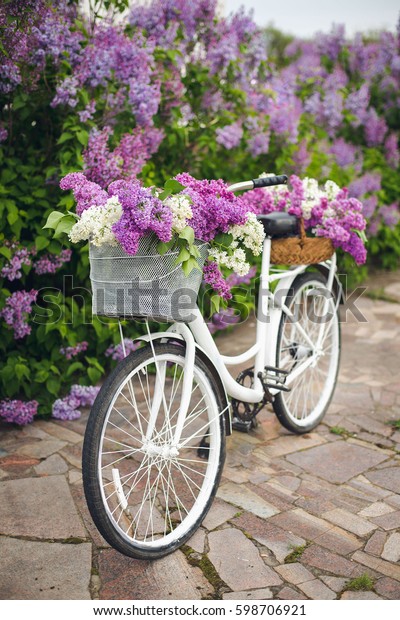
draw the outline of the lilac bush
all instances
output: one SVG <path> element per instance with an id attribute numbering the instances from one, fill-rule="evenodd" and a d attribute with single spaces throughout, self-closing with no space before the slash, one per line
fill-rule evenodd
<path id="1" fill-rule="evenodd" d="M 80 249 L 69 258 L 69 244 L 60 237 L 52 240 L 42 221 L 57 207 L 72 210 L 73 196 L 59 192 L 59 179 L 73 173 L 62 189 L 75 191 L 79 214 L 110 200 L 109 185 L 118 180 L 159 187 L 185 169 L 193 179 L 223 179 L 230 182 L 256 177 L 264 171 L 316 178 L 322 184 L 328 179 L 350 190 L 346 200 L 359 199 L 367 225 L 369 264 L 397 267 L 400 253 L 399 194 L 399 147 L 400 67 L 399 30 L 349 38 L 341 25 L 305 41 L 281 36 L 275 44 L 270 30 L 263 32 L 244 10 L 222 18 L 215 0 L 153 0 L 145 5 L 130 3 L 127 17 L 115 17 L 125 2 L 99 2 L 107 14 L 102 19 L 83 13 L 79 2 L 39 0 L 15 0 L 0 5 L 0 140 L 1 196 L 0 313 L 5 335 L 1 343 L 0 384 L 5 400 L 38 401 L 38 415 L 50 415 L 53 400 L 68 393 L 72 384 L 95 384 L 112 361 L 103 355 L 115 337 L 115 325 L 87 325 L 87 300 L 73 300 L 69 289 L 63 289 L 63 276 L 72 274 L 83 290 L 89 286 L 86 249 Z M 349 247 L 360 262 L 363 250 L 351 227 L 341 241 L 340 268 L 358 278 L 366 275 L 347 255 Z M 205 277 L 226 295 L 230 295 L 223 264 L 208 263 Z M 59 305 L 66 320 L 54 323 L 49 319 L 53 306 L 43 288 L 59 289 Z M 69 361 L 59 351 L 88 341 L 86 355 Z M 157 200 L 149 199 L 161 222 L 156 231 L 169 238 L 164 211 L 156 212 Z M 266 194 L 255 193 L 261 212 L 277 207 Z M 30 291 L 39 291 L 36 298 L 42 322 L 34 322 Z M 198 232 L 210 233 L 210 224 L 199 219 L 195 221 Z M 202 200 L 206 194 L 206 185 L 188 188 Z M 221 195 L 225 216 L 229 211 L 229 197 Z M 299 213 L 301 187 L 292 208 Z M 137 336 L 137 326 L 131 324 L 128 338 Z M 131 231 L 131 248 L 135 248 L 136 228 Z M 175 226 L 188 218 L 175 218 Z"/>

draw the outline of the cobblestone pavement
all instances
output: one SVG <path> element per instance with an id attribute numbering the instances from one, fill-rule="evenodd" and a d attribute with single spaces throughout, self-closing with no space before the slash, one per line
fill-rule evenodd
<path id="1" fill-rule="evenodd" d="M 334 400 L 322 424 L 309 435 L 293 436 L 284 430 L 270 411 L 260 413 L 260 426 L 250 434 L 234 433 L 228 441 L 228 454 L 222 482 L 210 513 L 186 548 L 156 562 L 130 560 L 109 547 L 94 528 L 84 502 L 81 479 L 81 447 L 86 418 L 73 422 L 38 421 L 22 430 L 2 426 L 0 439 L 0 599 L 187 599 L 400 599 L 400 429 L 400 387 L 400 282 L 392 277 L 385 292 L 397 303 L 364 298 L 357 304 L 368 322 L 358 323 L 350 315 L 342 327 L 343 345 L 341 370 Z M 221 349 L 228 351 L 233 342 L 236 351 L 244 350 L 253 337 L 251 321 L 220 337 Z M 353 579 L 367 575 L 371 578 L 369 589 L 360 592 L 350 587 Z"/>

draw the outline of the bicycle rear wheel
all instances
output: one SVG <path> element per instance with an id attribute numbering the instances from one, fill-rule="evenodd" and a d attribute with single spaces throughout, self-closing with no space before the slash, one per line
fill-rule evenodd
<path id="1" fill-rule="evenodd" d="M 319 424 L 327 411 L 335 389 L 339 367 L 341 338 L 339 317 L 335 298 L 329 299 L 326 315 L 322 318 L 324 307 L 326 288 L 326 281 L 321 274 L 307 272 L 296 277 L 285 301 L 286 306 L 294 313 L 296 319 L 292 323 L 283 312 L 278 333 L 276 356 L 276 366 L 291 372 L 313 355 L 313 351 L 317 346 L 321 325 L 319 317 L 323 320 L 322 326 L 323 334 L 318 353 L 313 363 L 294 379 L 290 385 L 291 391 L 277 394 L 273 403 L 274 412 L 283 426 L 294 433 L 301 434 L 308 432 Z M 313 347 L 298 330 L 300 325 L 312 341 Z"/>
<path id="2" fill-rule="evenodd" d="M 120 552 L 139 559 L 152 559 L 164 556 L 178 548 L 195 532 L 209 510 L 221 476 L 225 455 L 225 428 L 222 412 L 224 408 L 225 396 L 203 359 L 196 358 L 189 406 L 178 447 L 174 446 L 174 436 L 181 399 L 185 364 L 185 347 L 179 344 L 155 343 L 152 348 L 149 344 L 134 352 L 122 361 L 105 382 L 95 402 L 89 418 L 83 448 L 83 480 L 87 504 L 96 526 L 107 541 Z"/>

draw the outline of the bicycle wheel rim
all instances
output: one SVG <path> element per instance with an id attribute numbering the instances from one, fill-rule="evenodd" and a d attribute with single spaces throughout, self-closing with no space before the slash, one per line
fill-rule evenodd
<path id="1" fill-rule="evenodd" d="M 146 443 L 143 438 L 146 434 L 146 416 L 139 411 L 138 396 L 141 391 L 148 414 L 151 410 L 152 402 L 150 397 L 155 388 L 155 376 L 146 371 L 154 362 L 153 355 L 136 366 L 122 382 L 119 389 L 114 395 L 107 410 L 100 439 L 97 465 L 98 479 L 103 505 L 110 524 L 124 542 L 144 551 L 158 550 L 173 545 L 187 534 L 203 518 L 205 509 L 215 489 L 215 482 L 219 474 L 221 445 L 220 414 L 217 403 L 207 375 L 196 365 L 191 399 L 185 422 L 181 443 L 186 443 L 175 457 L 171 452 L 171 440 L 176 422 L 181 393 L 180 386 L 183 377 L 184 357 L 176 354 L 166 353 L 156 356 L 159 369 L 169 364 L 170 384 L 165 391 L 172 401 L 162 400 L 154 434 Z M 119 398 L 127 402 L 127 392 L 131 398 L 134 393 L 136 401 L 129 403 L 136 417 L 135 425 L 127 423 L 127 415 L 120 410 Z M 128 452 L 120 457 L 116 454 L 110 458 L 110 445 L 116 447 L 116 442 L 124 443 Z M 210 444 L 201 448 L 208 453 L 208 459 L 202 459 L 196 455 L 200 444 L 204 439 Z M 126 474 L 126 460 L 131 460 L 130 468 Z M 106 435 L 111 427 L 113 437 Z M 123 435 L 123 440 L 115 437 L 118 433 Z M 166 410 L 171 416 L 167 421 Z M 121 422 L 115 424 L 116 416 Z"/>
<path id="2" fill-rule="evenodd" d="M 332 317 L 325 324 L 325 331 L 322 346 L 323 351 L 316 363 L 310 366 L 290 384 L 291 392 L 281 392 L 278 397 L 280 405 L 284 408 L 285 414 L 291 423 L 299 429 L 314 427 L 322 418 L 332 397 L 335 388 L 340 358 L 340 333 L 338 315 L 334 299 L 330 299 L 328 303 L 327 314 Z M 306 359 L 310 346 L 297 328 L 298 323 L 303 327 L 314 344 L 317 342 L 320 326 L 318 322 L 310 320 L 310 314 L 316 318 L 322 316 L 323 305 L 325 301 L 325 294 L 309 295 L 318 288 L 323 292 L 326 288 L 319 279 L 308 278 L 295 290 L 293 295 L 286 303 L 291 311 L 296 307 L 296 318 L 298 322 L 292 323 L 282 317 L 277 353 L 277 366 L 285 370 L 292 371 L 300 361 Z M 312 312 L 309 311 L 311 299 L 313 305 Z"/>

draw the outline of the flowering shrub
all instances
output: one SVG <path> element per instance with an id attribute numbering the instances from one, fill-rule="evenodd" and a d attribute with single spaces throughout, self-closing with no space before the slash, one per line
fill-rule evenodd
<path id="1" fill-rule="evenodd" d="M 333 181 L 362 203 L 368 237 L 368 261 L 387 267 L 397 266 L 400 254 L 399 195 L 399 32 L 382 32 L 373 37 L 360 34 L 348 40 L 341 25 L 308 41 L 263 33 L 243 10 L 222 19 L 216 12 L 217 0 L 154 0 L 145 6 L 132 3 L 125 19 L 114 16 L 128 6 L 127 0 L 98 0 L 95 11 L 83 12 L 79 0 L 14 0 L 0 5 L 0 242 L 0 312 L 5 334 L 0 342 L 0 382 L 3 401 L 38 402 L 37 415 L 50 415 L 54 399 L 67 394 L 73 384 L 95 384 L 113 360 L 103 353 L 118 342 L 118 327 L 113 322 L 89 324 L 88 259 L 85 246 L 69 257 L 58 234 L 53 240 L 42 222 L 57 206 L 68 211 L 73 205 L 72 195 L 59 192 L 59 179 L 80 169 L 95 186 L 86 185 L 77 196 L 79 216 L 94 204 L 102 204 L 119 194 L 104 191 L 115 181 L 141 179 L 143 187 L 160 186 L 184 169 L 193 177 L 234 181 L 257 177 L 262 169 Z M 208 262 L 205 277 L 229 295 L 229 286 L 216 262 Z M 182 231 L 191 207 L 185 201 L 172 211 L 172 226 Z M 366 274 L 345 253 L 341 257 L 341 269 L 359 277 Z M 69 361 L 60 351 L 88 341 L 88 349 Z M 126 331 L 130 338 L 140 333 L 141 325 L 130 324 Z M 134 247 L 137 228 L 131 230 L 130 245 Z M 31 291 L 37 291 L 36 303 L 29 303 Z"/>

